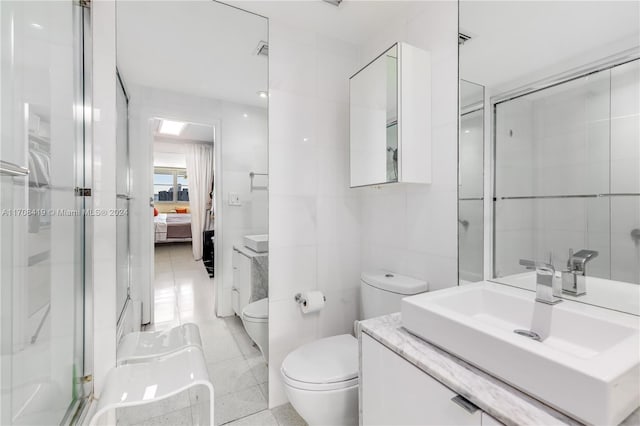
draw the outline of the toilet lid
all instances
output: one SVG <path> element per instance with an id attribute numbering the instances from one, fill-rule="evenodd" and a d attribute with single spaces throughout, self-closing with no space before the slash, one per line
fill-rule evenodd
<path id="1" fill-rule="evenodd" d="M 302 346 L 288 354 L 282 365 L 282 372 L 291 379 L 302 382 L 318 384 L 341 382 L 358 377 L 358 344 L 357 339 L 350 335 L 345 334 L 321 339 Z"/>
<path id="2" fill-rule="evenodd" d="M 407 295 L 413 295 L 425 292 L 428 290 L 428 285 L 426 281 L 420 280 L 399 274 L 382 271 L 375 272 L 363 272 L 361 275 L 361 280 L 370 286 L 386 291 L 398 294 Z"/>
<path id="3" fill-rule="evenodd" d="M 243 315 L 249 317 L 259 319 L 268 319 L 268 298 L 264 298 L 249 304 L 243 309 Z"/>

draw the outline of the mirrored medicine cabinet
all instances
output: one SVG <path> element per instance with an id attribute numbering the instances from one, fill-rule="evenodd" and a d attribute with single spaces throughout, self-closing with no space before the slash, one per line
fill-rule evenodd
<path id="1" fill-rule="evenodd" d="M 356 187 L 394 183 L 418 183 L 427 184 L 431 182 L 430 135 L 431 90 L 430 59 L 429 53 L 405 43 L 396 43 L 350 78 L 350 187 Z"/>

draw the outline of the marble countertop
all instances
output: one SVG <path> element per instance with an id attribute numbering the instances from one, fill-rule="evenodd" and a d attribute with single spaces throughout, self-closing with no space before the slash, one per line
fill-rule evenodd
<path id="1" fill-rule="evenodd" d="M 475 367 L 411 334 L 402 327 L 400 312 L 389 315 L 363 321 L 359 325 L 362 331 L 373 338 L 474 404 L 493 417 L 506 425 L 581 425 L 577 421 L 561 413 L 507 384 L 491 376 Z M 624 421 L 621 426 L 640 426 L 640 407 Z"/>
<path id="2" fill-rule="evenodd" d="M 268 256 L 268 252 L 257 252 L 245 246 L 239 245 L 234 245 L 233 248 L 234 249 L 250 258 Z"/>

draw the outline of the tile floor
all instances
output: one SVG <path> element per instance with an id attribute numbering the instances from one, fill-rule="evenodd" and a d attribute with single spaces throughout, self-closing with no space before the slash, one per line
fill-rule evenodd
<path id="1" fill-rule="evenodd" d="M 246 333 L 238 317 L 216 318 L 214 312 L 214 279 L 210 279 L 202 262 L 193 261 L 190 243 L 156 245 L 155 256 L 155 304 L 154 323 L 146 329 L 158 330 L 193 321 L 199 326 L 210 377 L 215 389 L 214 425 L 245 426 L 262 425 L 301 426 L 306 424 L 289 404 L 268 410 L 268 370 L 260 352 Z M 146 405 L 143 410 L 131 408 L 121 410 L 118 414 L 118 425 L 192 425 L 209 423 L 206 413 L 206 393 L 196 392 L 185 392 L 160 403 Z"/>

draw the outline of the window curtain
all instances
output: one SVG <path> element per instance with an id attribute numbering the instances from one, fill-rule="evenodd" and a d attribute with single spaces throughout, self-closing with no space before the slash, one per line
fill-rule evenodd
<path id="1" fill-rule="evenodd" d="M 187 173 L 189 189 L 189 203 L 191 215 L 192 247 L 194 259 L 201 260 L 203 253 L 203 231 L 205 230 L 206 218 L 209 213 L 207 208 L 212 184 L 214 171 L 213 166 L 213 150 L 211 145 L 207 144 L 189 144 L 185 146 Z"/>

